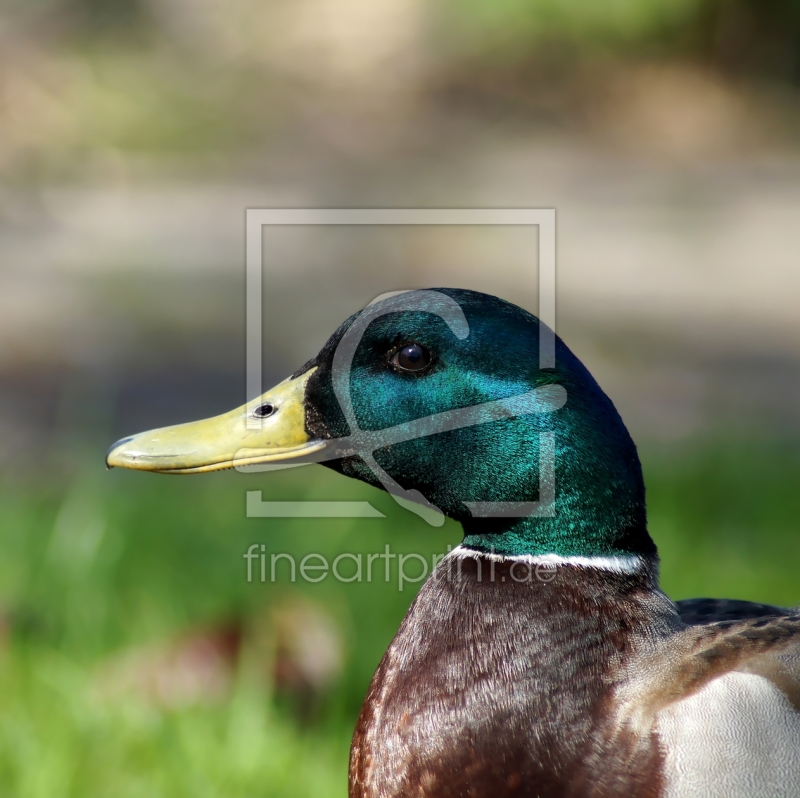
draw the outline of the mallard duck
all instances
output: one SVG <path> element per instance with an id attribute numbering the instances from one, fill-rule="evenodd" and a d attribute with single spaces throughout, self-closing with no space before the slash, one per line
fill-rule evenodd
<path id="1" fill-rule="evenodd" d="M 461 522 L 464 538 L 423 585 L 374 676 L 356 726 L 351 751 L 349 793 L 352 798 L 642 797 L 797 798 L 800 794 L 800 617 L 795 610 L 734 600 L 702 599 L 674 602 L 659 590 L 657 549 L 647 530 L 643 476 L 635 445 L 610 399 L 568 347 L 556 337 L 554 369 L 538 369 L 540 324 L 533 314 L 498 298 L 467 290 L 440 289 L 392 295 L 347 319 L 314 359 L 272 390 L 225 416 L 135 435 L 111 446 L 107 465 L 180 474 L 288 460 L 318 462 Z"/>

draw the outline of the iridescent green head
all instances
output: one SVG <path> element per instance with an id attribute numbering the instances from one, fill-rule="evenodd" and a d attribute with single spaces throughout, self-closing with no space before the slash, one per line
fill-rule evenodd
<path id="1" fill-rule="evenodd" d="M 293 456 L 322 460 L 331 468 L 374 485 L 411 491 L 463 525 L 466 546 L 504 554 L 549 554 L 585 556 L 653 555 L 656 549 L 646 530 L 644 486 L 637 451 L 615 408 L 585 368 L 560 339 L 555 338 L 555 368 L 539 369 L 539 322 L 531 313 L 495 297 L 461 289 L 438 289 L 395 296 L 353 315 L 336 331 L 319 354 L 282 385 L 229 415 L 184 426 L 185 452 L 172 460 L 157 447 L 165 432 L 146 433 L 111 448 L 109 464 L 179 473 L 229 467 L 237 462 L 268 462 Z M 234 433 L 219 434 L 216 453 L 211 442 L 196 463 L 191 457 L 192 439 L 212 440 L 221 423 L 245 425 L 260 413 L 266 427 L 234 452 Z M 302 402 L 303 429 L 285 429 L 298 401 Z M 271 438 L 282 440 L 281 448 L 272 447 Z M 296 400 L 284 398 L 294 389 Z M 519 514 L 535 506 L 534 514 Z"/>

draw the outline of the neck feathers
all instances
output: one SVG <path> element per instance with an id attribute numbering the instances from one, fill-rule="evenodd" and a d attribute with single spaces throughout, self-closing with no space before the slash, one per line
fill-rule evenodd
<path id="1" fill-rule="evenodd" d="M 590 569 L 617 575 L 641 575 L 657 586 L 658 578 L 658 557 L 653 555 L 628 554 L 583 556 L 584 555 L 570 555 L 564 556 L 554 553 L 532 554 L 507 554 L 473 548 L 464 543 L 453 550 L 448 556 L 456 560 L 468 558 L 476 560 L 481 567 L 483 563 L 504 563 L 515 569 L 520 573 L 537 572 L 542 576 L 556 573 L 559 567 Z"/>

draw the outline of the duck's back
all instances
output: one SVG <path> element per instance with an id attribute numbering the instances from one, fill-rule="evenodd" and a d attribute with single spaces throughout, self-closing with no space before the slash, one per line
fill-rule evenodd
<path id="1" fill-rule="evenodd" d="M 675 605 L 654 588 L 654 575 L 645 567 L 633 573 L 570 567 L 538 572 L 515 561 L 497 561 L 456 551 L 441 564 L 419 594 L 376 672 L 354 735 L 350 773 L 350 798 L 432 798 L 528 796 L 542 798 L 792 798 L 800 797 L 800 716 L 791 701 L 800 679 L 800 623 L 797 618 L 769 616 L 758 620 L 740 606 L 724 608 L 750 619 L 685 626 Z M 785 691 L 775 686 L 783 673 Z M 790 637 L 796 642 L 779 648 Z"/>
<path id="2" fill-rule="evenodd" d="M 665 798 L 798 798 L 800 794 L 800 617 L 793 611 L 769 605 L 726 599 L 696 599 L 677 603 L 683 619 L 693 625 L 678 636 L 672 648 L 678 666 L 656 693 L 670 692 L 683 697 L 670 701 L 654 716 L 664 756 Z"/>

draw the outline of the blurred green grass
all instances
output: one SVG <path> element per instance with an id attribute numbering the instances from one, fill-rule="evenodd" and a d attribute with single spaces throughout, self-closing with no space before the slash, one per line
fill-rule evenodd
<path id="1" fill-rule="evenodd" d="M 647 487 L 650 532 L 659 547 L 662 565 L 662 588 L 674 599 L 705 595 L 722 596 L 793 606 L 800 604 L 800 581 L 796 573 L 800 559 L 800 494 L 797 490 L 797 476 L 800 471 L 800 449 L 790 435 L 786 440 L 719 439 L 690 449 L 648 448 L 642 453 Z"/>
<path id="2" fill-rule="evenodd" d="M 7 478 L 0 489 L 0 599 L 7 629 L 0 659 L 0 794 L 34 798 L 40 796 L 345 796 L 348 741 L 370 677 L 415 593 L 414 584 L 398 591 L 395 565 L 388 585 L 377 567 L 373 582 L 343 584 L 329 578 L 318 583 L 289 585 L 286 571 L 276 583 L 247 582 L 243 554 L 252 543 L 264 543 L 268 552 L 287 552 L 297 558 L 316 551 L 331 559 L 343 552 L 382 552 L 387 542 L 395 552 L 417 552 L 427 558 L 459 540 L 459 528 L 450 522 L 436 530 L 395 505 L 386 495 L 317 466 L 271 474 L 209 474 L 187 479 L 81 467 L 69 485 Z M 800 495 L 795 487 L 800 457 L 796 444 L 711 441 L 691 448 L 647 447 L 642 452 L 647 481 L 651 531 L 661 550 L 664 589 L 672 596 L 723 595 L 792 605 L 800 601 L 796 571 L 800 556 Z M 342 627 L 348 656 L 345 670 L 312 722 L 303 722 L 242 665 L 225 700 L 171 708 L 159 707 L 141 697 L 101 698 L 96 689 L 98 669 L 112 654 L 232 617 L 255 617 L 290 591 L 305 595 L 329 609 Z M 245 491 L 262 490 L 264 499 L 367 499 L 387 515 L 386 519 L 324 520 L 245 518 Z"/>

